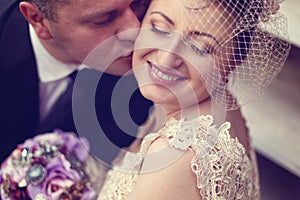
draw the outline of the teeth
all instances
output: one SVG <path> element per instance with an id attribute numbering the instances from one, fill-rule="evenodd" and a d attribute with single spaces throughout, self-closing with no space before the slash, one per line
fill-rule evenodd
<path id="1" fill-rule="evenodd" d="M 166 81 L 172 81 L 181 80 L 184 78 L 170 76 L 163 73 L 156 68 L 154 67 L 152 67 L 152 71 L 160 78 Z"/>

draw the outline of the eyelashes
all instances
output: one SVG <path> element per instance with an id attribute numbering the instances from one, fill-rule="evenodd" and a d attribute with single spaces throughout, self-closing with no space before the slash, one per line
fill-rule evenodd
<path id="1" fill-rule="evenodd" d="M 152 28 L 151 29 L 153 32 L 158 34 L 162 36 L 171 36 L 172 34 L 172 33 L 164 29 L 160 28 L 159 28 L 153 24 L 152 23 Z"/>
<path id="2" fill-rule="evenodd" d="M 198 55 L 203 56 L 205 56 L 212 53 L 211 52 L 208 48 L 205 48 L 199 47 L 199 45 L 189 37 L 188 36 L 183 38 L 183 42 L 185 45 L 187 47 L 197 54 Z"/>
<path id="3" fill-rule="evenodd" d="M 205 48 L 199 47 L 199 45 L 195 42 L 188 36 L 184 36 L 182 39 L 183 43 L 185 47 L 190 50 L 196 54 L 201 56 L 205 56 L 209 54 L 211 54 L 211 52 L 209 49 Z M 172 36 L 172 31 L 170 31 L 167 29 L 161 28 L 156 25 L 153 22 L 152 24 L 151 31 L 160 36 L 163 37 L 171 38 Z"/>
<path id="4" fill-rule="evenodd" d="M 92 23 L 99 26 L 103 26 L 111 23 L 112 22 L 113 22 L 117 15 L 117 12 L 116 11 L 112 11 L 108 13 L 107 14 L 107 15 L 98 20 L 96 20 Z"/>

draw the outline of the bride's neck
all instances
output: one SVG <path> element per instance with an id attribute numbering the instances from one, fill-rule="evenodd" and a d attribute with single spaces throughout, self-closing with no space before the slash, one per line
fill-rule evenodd
<path id="1" fill-rule="evenodd" d="M 169 107 L 165 107 L 160 105 L 156 105 L 156 107 L 160 109 L 159 113 L 165 115 L 164 119 L 166 121 L 171 118 L 180 119 L 184 118 L 188 120 L 191 119 L 193 119 L 200 116 L 201 115 L 211 114 L 211 98 L 209 97 L 204 100 L 196 104 L 185 107 L 181 107 L 177 106 L 177 108 L 173 109 Z"/>

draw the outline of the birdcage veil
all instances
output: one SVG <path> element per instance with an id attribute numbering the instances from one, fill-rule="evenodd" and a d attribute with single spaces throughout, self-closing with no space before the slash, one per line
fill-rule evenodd
<path id="1" fill-rule="evenodd" d="M 287 57 L 290 49 L 290 44 L 288 39 L 286 18 L 279 12 L 279 0 L 180 0 L 185 9 L 181 14 L 184 23 L 188 23 L 191 27 L 185 32 L 199 35 L 199 32 L 193 33 L 193 31 L 197 25 L 201 20 L 201 26 L 205 25 L 204 33 L 212 33 L 216 35 L 226 32 L 226 37 L 222 37 L 211 47 L 206 47 L 208 54 L 215 64 L 207 69 L 204 65 L 200 71 L 206 86 L 212 97 L 215 102 L 228 110 L 235 109 L 256 99 L 280 72 Z M 223 23 L 227 24 L 224 26 L 219 26 Z M 201 27 L 196 30 L 201 30 Z"/>

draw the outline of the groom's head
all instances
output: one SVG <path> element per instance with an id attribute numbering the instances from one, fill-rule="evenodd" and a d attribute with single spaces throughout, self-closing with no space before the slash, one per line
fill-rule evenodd
<path id="1" fill-rule="evenodd" d="M 118 34 L 139 28 L 140 24 L 139 18 L 141 19 L 148 1 L 142 0 L 90 0 L 27 0 L 20 3 L 20 9 L 23 15 L 32 26 L 43 45 L 50 54 L 61 61 L 67 63 L 79 64 L 83 62 L 92 49 L 110 37 L 117 35 L 116 39 L 118 43 L 133 43 L 137 35 L 137 31 L 130 31 L 130 34 Z M 111 73 L 117 74 L 128 70 L 131 66 L 131 60 L 130 56 L 124 56 L 116 59 L 118 69 L 113 70 Z M 136 17 L 136 13 L 140 15 Z M 101 59 L 101 54 L 98 58 Z"/>

